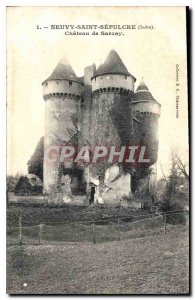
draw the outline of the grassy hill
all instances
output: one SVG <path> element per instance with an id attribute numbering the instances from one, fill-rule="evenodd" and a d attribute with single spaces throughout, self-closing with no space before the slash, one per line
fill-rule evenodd
<path id="1" fill-rule="evenodd" d="M 188 262 L 189 256 L 188 233 L 188 227 L 180 225 L 174 226 L 170 226 L 167 234 L 162 234 L 126 240 L 95 244 L 86 242 L 57 244 L 57 241 L 54 245 L 24 246 L 8 246 L 7 251 L 7 292 L 12 294 L 91 294 L 189 294 L 189 270 Z"/>

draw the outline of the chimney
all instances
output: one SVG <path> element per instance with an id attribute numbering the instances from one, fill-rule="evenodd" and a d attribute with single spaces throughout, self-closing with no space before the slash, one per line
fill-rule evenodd
<path id="1" fill-rule="evenodd" d="M 91 80 L 91 79 L 94 75 L 96 70 L 96 66 L 94 63 L 93 65 L 85 67 L 84 70 L 84 84 L 87 85 L 92 85 Z"/>

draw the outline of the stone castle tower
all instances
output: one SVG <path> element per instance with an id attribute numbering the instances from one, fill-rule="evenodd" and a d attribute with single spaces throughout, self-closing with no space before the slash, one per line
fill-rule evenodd
<path id="1" fill-rule="evenodd" d="M 65 142 L 69 142 L 71 138 L 77 133 L 78 127 L 78 120 L 80 113 L 81 103 L 81 99 L 84 84 L 75 74 L 72 68 L 66 59 L 61 59 L 51 75 L 42 83 L 43 89 L 43 97 L 45 101 L 45 126 L 44 149 L 52 145 L 61 145 Z M 43 172 L 44 188 L 47 193 L 56 193 L 59 189 L 59 174 L 60 168 L 59 163 L 55 165 L 51 165 L 47 163 L 46 159 L 44 159 Z M 73 168 L 70 164 L 69 168 Z"/>
<path id="2" fill-rule="evenodd" d="M 105 145 L 109 147 L 113 145 L 117 146 L 130 145 L 145 145 L 147 149 L 147 155 L 151 162 L 150 166 L 140 165 L 125 165 L 103 161 L 98 164 L 76 166 L 72 160 L 64 164 L 58 163 L 52 166 L 47 163 L 46 159 L 43 160 L 43 175 L 44 193 L 49 194 L 59 194 L 64 201 L 74 201 L 78 195 L 87 197 L 89 202 L 112 203 L 125 197 L 129 199 L 133 197 L 148 197 L 155 174 L 155 164 L 157 160 L 158 146 L 158 120 L 160 116 L 160 105 L 153 97 L 143 80 L 142 80 L 134 94 L 134 86 L 136 79 L 128 70 L 115 50 L 111 50 L 104 63 L 97 68 L 94 64 L 85 68 L 83 77 L 77 77 L 71 66 L 66 59 L 61 59 L 53 72 L 42 84 L 43 88 L 43 97 L 45 101 L 45 124 L 44 151 L 51 145 L 58 145 L 71 144 L 79 147 L 83 145 Z M 32 167 L 36 160 L 32 157 L 28 164 L 30 172 L 36 173 Z"/>
<path id="3" fill-rule="evenodd" d="M 137 192 L 140 196 L 145 198 L 150 196 L 150 190 L 154 189 L 154 186 L 156 178 L 156 166 L 158 151 L 158 120 L 160 116 L 160 112 L 161 106 L 153 97 L 148 88 L 142 79 L 133 97 L 132 104 L 132 108 L 134 117 L 133 121 L 134 135 L 134 144 L 145 145 L 147 149 L 147 155 L 150 159 L 150 165 L 146 166 L 146 167 L 141 165 L 135 166 L 134 171 L 131 178 L 131 189 L 133 193 Z"/>

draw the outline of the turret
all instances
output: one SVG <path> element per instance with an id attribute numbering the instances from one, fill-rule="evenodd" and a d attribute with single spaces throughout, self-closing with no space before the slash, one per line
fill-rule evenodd
<path id="1" fill-rule="evenodd" d="M 150 187 L 154 184 L 154 181 L 156 177 L 156 165 L 158 153 L 158 145 L 159 141 L 158 136 L 158 122 L 160 114 L 161 105 L 152 95 L 145 83 L 142 79 L 134 95 L 132 100 L 133 116 L 134 138 L 134 143 L 137 145 L 146 146 L 146 157 L 150 160 L 149 164 L 143 165 L 139 165 L 135 166 L 134 173 L 131 184 L 132 192 L 138 195 L 142 198 L 147 200 Z"/>
<path id="2" fill-rule="evenodd" d="M 105 62 L 98 67 L 92 78 L 92 102 L 91 133 L 90 139 L 94 145 L 100 144 L 109 145 L 123 145 L 131 143 L 132 125 L 129 121 L 132 120 L 131 104 L 134 88 L 135 78 L 127 69 L 123 62 L 115 50 L 111 50 L 106 59 Z"/>
<path id="3" fill-rule="evenodd" d="M 66 58 L 62 58 L 59 62 L 54 70 L 50 76 L 42 83 L 43 89 L 43 96 L 44 100 L 47 100 L 53 97 L 65 98 L 70 97 L 77 99 L 81 96 L 83 88 L 83 83 L 80 78 L 76 76 L 71 66 Z"/>
<path id="4" fill-rule="evenodd" d="M 132 104 L 134 119 L 134 135 L 135 139 L 134 140 L 135 144 L 143 145 L 147 147 L 148 158 L 150 158 L 151 165 L 156 162 L 157 158 L 158 148 L 158 120 L 160 116 L 160 110 L 161 106 L 160 103 L 155 100 L 148 88 L 143 80 L 142 80 L 139 85 L 133 97 Z"/>
<path id="5" fill-rule="evenodd" d="M 81 96 L 83 91 L 83 83 L 80 78 L 77 77 L 71 66 L 65 58 L 62 58 L 50 76 L 42 83 L 43 89 L 43 97 L 45 101 L 45 133 L 44 146 L 45 150 L 52 145 L 56 145 L 58 146 L 68 142 L 74 137 L 78 135 Z M 56 192 L 59 184 L 59 165 L 51 166 L 44 157 L 44 191 L 50 193 Z"/>
<path id="6" fill-rule="evenodd" d="M 136 115 L 136 113 L 145 114 L 155 114 L 158 116 L 160 116 L 160 110 L 161 106 L 154 98 L 143 80 L 144 79 L 142 79 L 134 95 L 132 102 L 133 110 Z"/>
<path id="7" fill-rule="evenodd" d="M 118 54 L 115 50 L 111 50 L 106 59 L 105 62 L 98 67 L 92 78 L 92 106 L 91 113 L 92 111 L 91 119 L 90 142 L 93 146 L 100 145 L 104 145 L 109 147 L 113 145 L 116 147 L 132 144 L 133 123 L 131 103 L 134 89 L 135 77 L 129 72 Z M 107 194 L 101 196 L 101 183 L 103 186 L 106 170 L 109 175 L 114 164 L 114 162 L 101 161 L 99 164 L 92 165 L 90 171 L 90 175 L 94 178 L 99 181 L 100 186 L 99 191 L 99 198 L 106 199 L 109 201 L 114 201 L 115 196 Z M 129 178 L 123 179 L 129 181 L 128 187 L 130 188 L 130 175 L 126 171 L 124 174 Z M 125 192 L 124 195 L 129 196 L 130 190 L 123 190 L 123 185 L 121 193 Z M 121 174 L 123 174 L 122 166 L 120 164 L 119 166 Z"/>

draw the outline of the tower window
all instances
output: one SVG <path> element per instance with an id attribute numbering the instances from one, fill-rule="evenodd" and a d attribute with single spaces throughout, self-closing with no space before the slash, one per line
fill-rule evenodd
<path id="1" fill-rule="evenodd" d="M 69 87 L 72 86 L 72 81 L 69 81 Z"/>
<path id="2" fill-rule="evenodd" d="M 125 80 L 127 80 L 127 75 L 125 75 Z"/>

